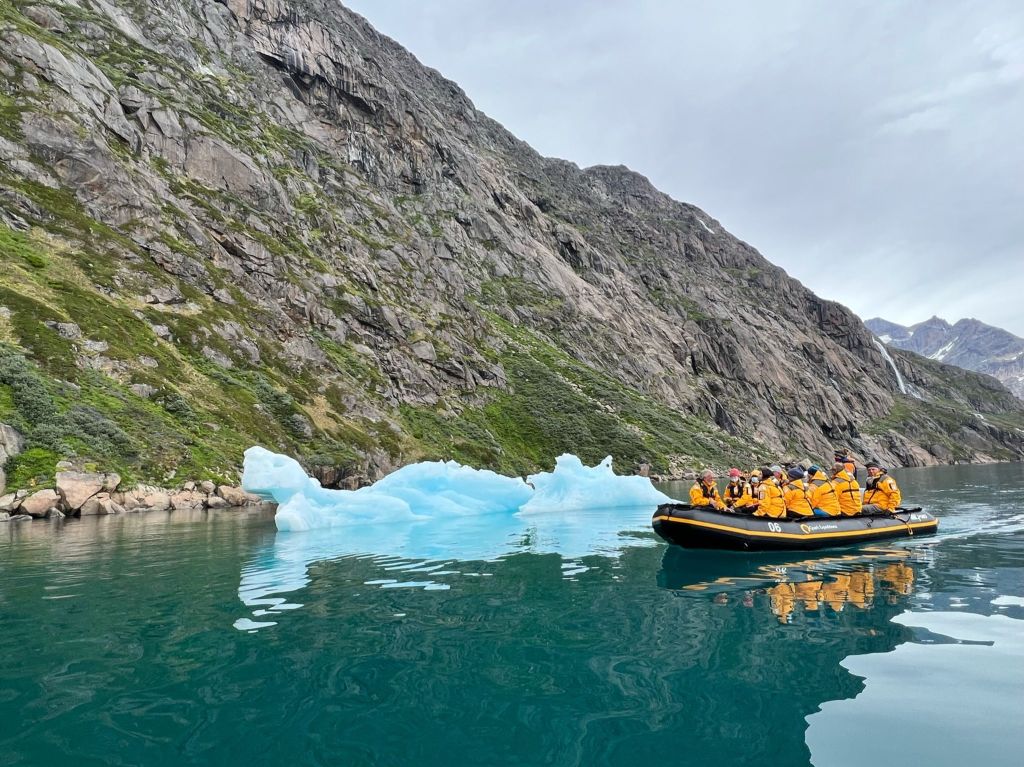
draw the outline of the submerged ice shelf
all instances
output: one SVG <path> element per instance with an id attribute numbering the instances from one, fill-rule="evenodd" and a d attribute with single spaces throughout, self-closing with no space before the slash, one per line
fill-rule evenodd
<path id="1" fill-rule="evenodd" d="M 601 508 L 652 506 L 672 500 L 655 489 L 648 478 L 614 474 L 611 456 L 591 468 L 584 465 L 578 457 L 568 454 L 558 457 L 554 471 L 531 475 L 525 480 L 461 465 L 454 461 L 409 464 L 370 486 L 353 491 L 322 488 L 294 459 L 257 446 L 246 450 L 242 483 L 245 490 L 279 503 L 275 521 L 280 531 L 304 531 L 318 528 L 417 521 L 499 513 L 520 514 L 554 513 Z"/>

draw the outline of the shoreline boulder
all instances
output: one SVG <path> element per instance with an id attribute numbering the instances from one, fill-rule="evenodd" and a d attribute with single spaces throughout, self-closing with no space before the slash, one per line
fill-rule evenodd
<path id="1" fill-rule="evenodd" d="M 29 515 L 34 518 L 43 518 L 48 517 L 52 509 L 57 509 L 60 502 L 60 497 L 56 491 L 51 489 L 45 489 L 28 496 L 23 500 L 19 509 L 20 513 Z"/>
<path id="2" fill-rule="evenodd" d="M 106 477 L 102 474 L 73 471 L 58 471 L 55 478 L 56 490 L 62 498 L 64 506 L 68 511 L 74 512 L 79 510 L 87 500 L 99 493 L 104 487 Z"/>

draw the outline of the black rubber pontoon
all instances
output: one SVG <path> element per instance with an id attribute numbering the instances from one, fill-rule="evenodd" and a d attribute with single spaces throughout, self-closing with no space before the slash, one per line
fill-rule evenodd
<path id="1" fill-rule="evenodd" d="M 892 538 L 931 534 L 937 530 L 938 522 L 933 515 L 920 509 L 901 509 L 891 516 L 813 517 L 796 520 L 770 519 L 695 507 L 685 504 L 662 504 L 655 512 L 652 523 L 655 532 L 667 542 L 688 548 L 721 549 L 744 551 L 802 551 L 864 543 Z"/>

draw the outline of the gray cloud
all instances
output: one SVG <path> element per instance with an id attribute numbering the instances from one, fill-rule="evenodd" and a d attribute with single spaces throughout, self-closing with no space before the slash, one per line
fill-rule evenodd
<path id="1" fill-rule="evenodd" d="M 1024 336 L 1024 144 L 1024 6 L 1017 2 L 886 3 L 736 2 L 649 0 L 627 3 L 454 0 L 438 3 L 356 0 L 347 4 L 465 89 L 476 105 L 543 153 L 581 164 L 627 164 L 678 199 L 696 204 L 822 296 L 841 301 L 859 313 L 911 324 L 935 313 L 952 320 L 971 315 Z"/>

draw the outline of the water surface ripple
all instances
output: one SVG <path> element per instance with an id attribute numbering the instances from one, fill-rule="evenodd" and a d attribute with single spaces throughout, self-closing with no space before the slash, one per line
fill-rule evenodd
<path id="1" fill-rule="evenodd" d="M 684 764 L 860 765 L 870 763 L 1019 764 L 1024 651 L 1024 466 L 1005 465 L 900 471 L 903 494 L 940 515 L 942 534 L 890 545 L 787 556 L 698 553 L 667 547 L 649 533 L 649 509 L 536 519 L 459 520 L 450 525 L 278 535 L 267 512 L 155 514 L 4 525 L 0 535 L 0 765 L 515 764 L 589 765 Z"/>

